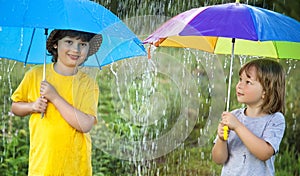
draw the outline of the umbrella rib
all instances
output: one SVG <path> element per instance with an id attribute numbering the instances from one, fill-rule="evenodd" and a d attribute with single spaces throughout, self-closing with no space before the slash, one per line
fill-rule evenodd
<path id="1" fill-rule="evenodd" d="M 96 59 L 97 63 L 98 66 L 100 70 L 102 70 L 101 66 L 99 62 L 99 60 L 97 54 L 95 54 Z"/>
<path id="2" fill-rule="evenodd" d="M 277 45 L 276 41 L 272 41 L 273 45 L 274 46 L 277 58 L 280 58 L 278 51 L 279 51 L 277 47 Z"/>
<path id="3" fill-rule="evenodd" d="M 34 38 L 36 28 L 34 28 L 31 36 L 29 47 L 26 54 L 24 65 L 26 66 L 28 58 L 30 52 L 33 39 L 33 36 Z"/>
<path id="4" fill-rule="evenodd" d="M 216 37 L 216 40 L 213 47 L 213 53 L 216 54 L 215 51 L 217 43 L 218 43 L 219 37 Z"/>

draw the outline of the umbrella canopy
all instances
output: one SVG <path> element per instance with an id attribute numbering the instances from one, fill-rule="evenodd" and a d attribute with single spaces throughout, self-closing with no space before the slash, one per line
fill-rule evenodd
<path id="1" fill-rule="evenodd" d="M 289 58 L 300 59 L 300 52 L 298 52 L 300 48 L 300 23 L 294 19 L 284 15 L 265 9 L 244 4 L 236 3 L 224 4 L 197 8 L 186 11 L 172 18 L 164 24 L 147 38 L 144 42 L 154 44 L 157 46 L 166 46 L 179 47 L 194 48 L 217 54 L 232 54 L 232 39 L 235 39 L 234 55 L 252 55 L 279 58 Z"/>
<path id="2" fill-rule="evenodd" d="M 235 2 L 237 3 L 230 3 L 197 8 L 186 11 L 172 18 L 164 24 L 148 37 L 145 39 L 144 43 L 149 43 L 158 46 L 193 48 L 217 54 L 231 54 L 231 58 L 228 87 L 227 104 L 226 110 L 229 111 L 229 105 L 231 81 L 232 69 L 234 55 L 251 55 L 278 58 L 289 58 L 300 59 L 300 23 L 294 19 L 284 15 L 265 9 Z"/>
<path id="3" fill-rule="evenodd" d="M 102 35 L 103 41 L 102 45 L 97 53 L 89 58 L 85 65 L 98 67 L 106 65 L 118 60 L 135 56 L 146 55 L 145 50 L 141 42 L 133 32 L 115 15 L 107 9 L 99 4 L 86 0 L 17 0 L 13 1 L 7 0 L 0 0 L 0 10 L 2 14 L 0 21 L 0 57 L 31 64 L 40 64 L 44 63 L 46 47 L 46 39 L 48 34 L 54 29 L 69 29 L 94 33 Z M 51 58 L 47 57 L 45 62 L 51 62 Z M 46 29 L 50 30 L 45 35 Z"/>

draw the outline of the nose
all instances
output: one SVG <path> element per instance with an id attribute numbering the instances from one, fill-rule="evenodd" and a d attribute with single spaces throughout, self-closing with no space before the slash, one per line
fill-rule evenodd
<path id="1" fill-rule="evenodd" d="M 71 48 L 73 51 L 80 53 L 80 51 L 81 49 L 79 44 L 74 43 Z"/>
<path id="2" fill-rule="evenodd" d="M 237 89 L 241 89 L 243 85 L 244 84 L 240 81 L 239 81 L 236 86 Z"/>

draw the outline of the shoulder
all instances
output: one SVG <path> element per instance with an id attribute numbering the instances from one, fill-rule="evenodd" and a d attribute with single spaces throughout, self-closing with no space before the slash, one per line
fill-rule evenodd
<path id="1" fill-rule="evenodd" d="M 94 79 L 88 74 L 82 71 L 80 71 L 77 73 L 77 77 L 82 85 L 89 86 L 97 86 L 97 83 L 95 79 Z"/>
<path id="2" fill-rule="evenodd" d="M 275 117 L 284 119 L 284 116 L 281 112 L 277 112 L 272 115 Z"/>
<path id="3" fill-rule="evenodd" d="M 86 73 L 80 70 L 79 70 L 77 74 L 77 77 L 82 80 L 89 81 L 93 81 L 93 79 Z"/>
<path id="4" fill-rule="evenodd" d="M 240 115 L 244 114 L 245 108 L 238 108 L 240 109 L 236 109 L 230 112 L 236 116 L 240 116 Z"/>
<path id="5" fill-rule="evenodd" d="M 28 71 L 27 70 L 24 76 L 24 79 L 29 79 L 31 80 L 32 78 L 37 76 L 38 75 L 42 75 L 43 70 L 43 66 L 41 65 L 36 65 L 32 66 Z"/>
<path id="6" fill-rule="evenodd" d="M 35 65 L 31 67 L 27 72 L 27 74 L 28 74 L 41 71 L 43 70 L 43 65 Z"/>
<path id="7" fill-rule="evenodd" d="M 274 123 L 274 121 L 282 123 L 285 123 L 285 119 L 284 115 L 280 112 L 275 112 L 277 113 L 271 114 L 271 121 L 273 121 Z"/>

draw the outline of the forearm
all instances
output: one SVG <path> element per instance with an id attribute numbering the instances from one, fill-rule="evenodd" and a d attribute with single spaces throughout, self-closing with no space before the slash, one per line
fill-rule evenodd
<path id="1" fill-rule="evenodd" d="M 92 128 L 94 124 L 95 120 L 95 117 L 86 114 L 75 108 L 63 99 L 63 98 L 59 96 L 52 101 L 52 102 L 57 109 L 65 120 L 74 128 L 79 131 L 84 133 L 89 132 Z"/>
<path id="2" fill-rule="evenodd" d="M 256 136 L 243 125 L 241 125 L 235 129 L 236 134 L 237 134 L 244 144 L 248 149 L 251 153 L 259 159 L 263 161 L 268 160 L 274 153 L 274 151 L 271 145 L 264 140 Z"/>
<path id="3" fill-rule="evenodd" d="M 21 102 L 13 102 L 11 108 L 12 113 L 15 115 L 20 116 L 22 117 L 30 114 L 33 113 L 33 103 Z"/>
<path id="4" fill-rule="evenodd" d="M 215 163 L 219 164 L 223 164 L 227 161 L 228 157 L 228 153 L 227 142 L 222 140 L 219 138 L 218 138 L 214 146 L 213 145 L 212 154 L 212 158 Z"/>

